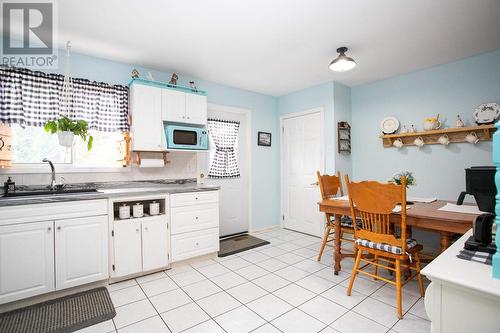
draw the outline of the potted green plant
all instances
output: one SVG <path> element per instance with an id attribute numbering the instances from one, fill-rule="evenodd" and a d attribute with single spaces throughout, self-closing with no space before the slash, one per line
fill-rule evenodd
<path id="1" fill-rule="evenodd" d="M 401 180 L 403 176 L 406 176 L 406 187 L 409 188 L 409 186 L 413 186 L 416 185 L 416 181 L 412 173 L 412 172 L 407 171 L 403 171 L 403 172 L 397 174 L 392 177 L 389 181 L 390 183 L 394 183 L 398 185 L 401 185 Z"/>
<path id="2" fill-rule="evenodd" d="M 72 146 L 73 141 L 75 135 L 80 137 L 84 142 L 87 142 L 87 148 L 90 152 L 93 142 L 93 138 L 88 132 L 88 124 L 86 120 L 81 120 L 73 121 L 67 117 L 64 116 L 56 120 L 51 120 L 45 123 L 44 127 L 45 131 L 51 134 L 58 133 L 59 144 L 63 146 L 68 147 Z"/>

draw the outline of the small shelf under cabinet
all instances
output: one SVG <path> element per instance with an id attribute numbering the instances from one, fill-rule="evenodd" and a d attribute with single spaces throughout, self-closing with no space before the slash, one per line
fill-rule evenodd
<path id="1" fill-rule="evenodd" d="M 415 146 L 414 141 L 416 138 L 421 137 L 424 141 L 426 145 L 435 144 L 440 144 L 438 140 L 442 135 L 447 135 L 449 139 L 450 143 L 459 143 L 466 142 L 465 138 L 469 133 L 474 132 L 480 141 L 491 141 L 493 132 L 496 130 L 495 126 L 491 124 L 492 125 L 482 125 L 457 128 L 451 128 L 418 132 L 408 133 L 403 133 L 384 135 L 379 136 L 382 140 L 384 148 L 394 147 L 393 142 L 398 139 L 402 141 L 404 146 Z"/>

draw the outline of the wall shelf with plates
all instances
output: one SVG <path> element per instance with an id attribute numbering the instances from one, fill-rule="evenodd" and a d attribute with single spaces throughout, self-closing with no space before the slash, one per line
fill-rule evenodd
<path id="1" fill-rule="evenodd" d="M 416 139 L 421 138 L 424 144 L 422 145 L 437 144 L 446 145 L 449 143 L 464 143 L 462 142 L 476 143 L 480 141 L 491 141 L 493 132 L 496 130 L 495 125 L 491 124 L 489 125 L 484 125 L 465 127 L 451 128 L 434 130 L 417 132 L 382 135 L 380 137 L 385 148 L 403 146 L 418 146 L 415 142 Z M 396 140 L 398 143 L 394 144 Z"/>

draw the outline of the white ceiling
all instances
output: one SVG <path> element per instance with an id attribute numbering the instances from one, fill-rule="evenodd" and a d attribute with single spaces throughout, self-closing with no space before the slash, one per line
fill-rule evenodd
<path id="1" fill-rule="evenodd" d="M 249 0 L 84 0 L 58 1 L 60 42 L 70 39 L 75 51 L 153 68 L 173 71 L 227 85 L 271 95 L 281 95 L 327 81 L 335 80 L 349 86 L 361 84 L 444 63 L 500 48 L 500 1 L 496 0 Z M 348 54 L 359 63 L 355 70 L 344 73 L 334 73 L 328 70 L 328 64 L 335 55 L 338 46 L 349 46 Z"/>

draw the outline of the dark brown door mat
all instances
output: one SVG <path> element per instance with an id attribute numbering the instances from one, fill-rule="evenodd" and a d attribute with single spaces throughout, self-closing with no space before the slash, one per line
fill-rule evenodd
<path id="1" fill-rule="evenodd" d="M 90 290 L 21 308 L 16 310 L 0 314 L 0 332 L 19 333 L 52 333 L 73 332 L 83 328 L 97 324 L 115 317 L 116 312 L 107 289 L 103 287 Z"/>
<path id="2" fill-rule="evenodd" d="M 220 249 L 218 253 L 218 257 L 223 257 L 238 253 L 258 247 L 270 244 L 270 242 L 266 241 L 250 235 L 244 234 L 245 235 L 240 235 L 225 239 L 220 241 Z"/>

